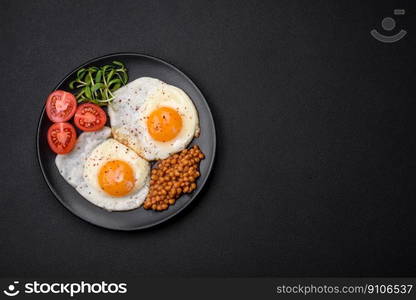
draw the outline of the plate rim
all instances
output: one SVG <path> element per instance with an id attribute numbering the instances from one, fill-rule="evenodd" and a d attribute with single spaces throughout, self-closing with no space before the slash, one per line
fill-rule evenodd
<path id="1" fill-rule="evenodd" d="M 61 81 L 54 86 L 53 91 L 55 90 L 75 72 L 80 68 L 90 64 L 96 61 L 122 55 L 127 56 L 136 56 L 154 60 L 167 66 L 173 69 L 189 81 L 195 90 L 201 95 L 203 100 L 205 103 L 209 113 L 209 118 L 212 124 L 213 136 L 213 140 L 211 144 L 212 152 L 212 158 L 208 166 L 207 174 L 203 181 L 200 183 L 201 188 L 193 194 L 191 200 L 181 206 L 178 210 L 173 213 L 168 215 L 160 220 L 147 224 L 147 225 L 129 228 L 116 228 L 100 224 L 86 219 L 69 206 L 66 202 L 62 200 L 48 179 L 41 161 L 40 144 L 39 146 L 41 124 L 45 115 L 45 110 L 46 104 L 44 103 L 39 117 L 36 132 L 36 154 L 38 163 L 45 181 L 49 189 L 58 201 L 69 211 L 74 215 L 85 222 L 101 228 L 118 231 L 136 231 L 154 227 L 169 220 L 180 213 L 194 201 L 202 190 L 203 190 L 210 175 L 215 161 L 216 153 L 216 128 L 211 109 L 204 95 L 191 78 L 174 65 L 156 56 L 135 52 L 116 52 L 93 58 L 78 66 L 66 74 Z"/>

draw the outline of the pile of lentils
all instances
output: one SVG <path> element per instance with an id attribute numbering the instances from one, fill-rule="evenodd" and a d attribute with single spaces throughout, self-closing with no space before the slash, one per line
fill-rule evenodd
<path id="1" fill-rule="evenodd" d="M 196 145 L 189 149 L 185 149 L 178 153 L 158 162 L 152 170 L 151 172 L 150 191 L 143 205 L 144 209 L 151 209 L 157 211 L 165 210 L 171 205 L 175 204 L 176 200 L 184 193 L 190 193 L 196 189 L 196 180 L 200 175 L 199 168 L 199 164 L 202 159 L 204 159 L 204 155 L 197 145 Z"/>

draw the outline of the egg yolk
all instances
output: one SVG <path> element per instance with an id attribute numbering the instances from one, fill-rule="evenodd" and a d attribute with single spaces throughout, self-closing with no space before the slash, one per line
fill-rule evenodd
<path id="1" fill-rule="evenodd" d="M 98 177 L 98 181 L 101 188 L 107 193 L 112 196 L 121 197 L 127 195 L 133 188 L 135 183 L 135 179 L 134 172 L 131 166 L 127 163 L 123 161 L 119 160 L 114 160 L 106 163 L 102 166 L 99 172 Z"/>
<path id="2" fill-rule="evenodd" d="M 162 142 L 166 142 L 172 140 L 178 135 L 182 128 L 182 119 L 179 113 L 175 109 L 168 107 L 160 107 L 152 112 L 149 116 L 147 120 L 147 125 L 148 131 L 150 135 L 154 140 Z"/>

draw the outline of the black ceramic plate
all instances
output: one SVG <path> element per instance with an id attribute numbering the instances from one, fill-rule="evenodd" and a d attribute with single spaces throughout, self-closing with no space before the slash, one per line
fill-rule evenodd
<path id="1" fill-rule="evenodd" d="M 181 88 L 188 94 L 197 108 L 200 120 L 201 133 L 199 137 L 194 139 L 192 144 L 198 144 L 206 157 L 200 164 L 200 171 L 201 175 L 197 182 L 197 189 L 191 194 L 182 195 L 175 204 L 165 211 L 157 212 L 141 208 L 125 212 L 109 212 L 94 205 L 85 199 L 61 177 L 54 163 L 55 155 L 49 148 L 46 137 L 48 128 L 52 124 L 47 117 L 44 108 L 40 117 L 37 134 L 37 154 L 41 169 L 48 186 L 59 201 L 73 213 L 84 220 L 101 227 L 118 230 L 137 230 L 153 226 L 165 221 L 177 214 L 193 201 L 203 187 L 210 173 L 214 159 L 216 144 L 215 128 L 212 116 L 205 98 L 193 82 L 183 73 L 171 64 L 154 57 L 133 53 L 121 53 L 108 55 L 94 59 L 83 64 L 67 75 L 55 88 L 69 91 L 68 84 L 78 69 L 89 65 L 102 65 L 117 60 L 124 62 L 128 70 L 130 80 L 140 77 L 146 76 L 158 78 L 163 81 Z"/>

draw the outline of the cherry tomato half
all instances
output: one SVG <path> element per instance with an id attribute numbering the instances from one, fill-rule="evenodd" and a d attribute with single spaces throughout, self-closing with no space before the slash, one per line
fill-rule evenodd
<path id="1" fill-rule="evenodd" d="M 74 121 L 76 126 L 80 129 L 84 131 L 96 131 L 102 128 L 105 124 L 107 119 L 105 111 L 97 105 L 90 103 L 80 104 L 75 114 Z"/>
<path id="2" fill-rule="evenodd" d="M 69 123 L 62 122 L 60 123 L 54 123 L 49 129 L 47 135 L 49 145 L 52 150 L 53 151 L 58 154 L 65 154 L 71 151 L 74 147 L 77 139 L 75 130 L 74 126 Z"/>
<path id="3" fill-rule="evenodd" d="M 46 104 L 46 111 L 48 116 L 51 121 L 56 122 L 63 122 L 67 121 L 72 118 L 75 112 L 77 107 L 77 103 L 76 99 L 73 94 L 62 90 L 56 90 L 49 95 Z"/>

